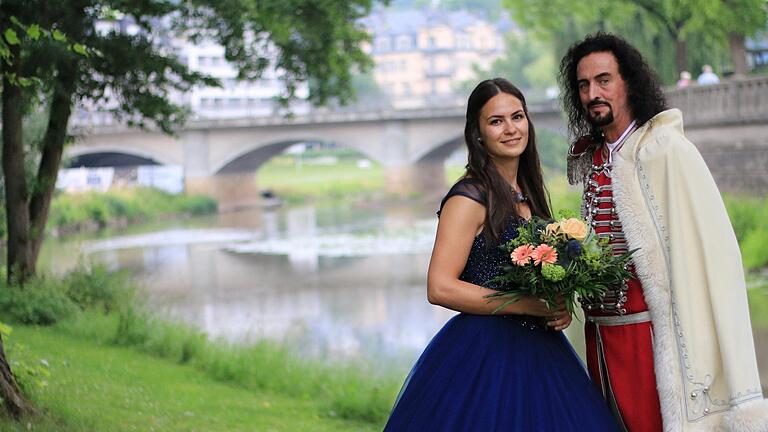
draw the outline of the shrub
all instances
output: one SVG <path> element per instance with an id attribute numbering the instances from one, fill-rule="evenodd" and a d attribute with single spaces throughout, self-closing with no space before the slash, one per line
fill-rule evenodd
<path id="1" fill-rule="evenodd" d="M 52 202 L 48 223 L 48 227 L 76 229 L 94 225 L 104 227 L 114 222 L 115 218 L 133 222 L 151 219 L 160 215 L 181 213 L 195 215 L 201 215 L 215 213 L 217 209 L 217 204 L 215 200 L 209 197 L 196 195 L 172 194 L 154 188 L 136 187 L 138 188 L 117 189 L 104 193 L 89 192 L 85 193 L 57 193 Z M 0 233 L 5 231 L 0 222 Z"/>
<path id="2" fill-rule="evenodd" d="M 61 282 L 44 276 L 38 276 L 29 280 L 23 287 L 14 285 L 0 287 L 0 312 L 4 319 L 25 324 L 42 325 L 51 325 L 73 315 L 78 309 L 74 302 L 67 296 L 64 286 Z"/>
<path id="3" fill-rule="evenodd" d="M 123 272 L 118 273 L 110 272 L 103 264 L 96 264 L 87 269 L 84 264 L 80 264 L 77 268 L 69 272 L 62 281 L 66 295 L 83 310 L 90 309 L 107 313 L 117 309 L 119 305 L 132 302 L 135 295 L 135 288 L 128 279 L 128 275 Z"/>
<path id="4" fill-rule="evenodd" d="M 750 232 L 760 226 L 761 222 L 764 222 L 768 216 L 768 203 L 763 200 L 755 198 L 732 196 L 726 196 L 724 200 L 732 225 L 738 240 L 741 243 Z"/>
<path id="5" fill-rule="evenodd" d="M 768 227 L 765 226 L 765 222 L 768 218 L 768 201 L 756 198 L 735 196 L 726 196 L 724 200 L 736 236 L 741 250 L 744 267 L 748 269 L 753 269 L 768 265 Z"/>
<path id="6" fill-rule="evenodd" d="M 194 215 L 203 215 L 216 212 L 217 208 L 217 204 L 215 200 L 209 197 L 197 195 L 185 195 L 183 196 L 179 196 L 176 200 L 178 201 L 176 212 Z"/>
<path id="7" fill-rule="evenodd" d="M 88 216 L 83 207 L 79 205 L 78 200 L 74 199 L 61 198 L 57 197 L 52 201 L 49 220 L 47 221 L 48 226 L 59 227 L 69 226 L 82 223 L 88 220 Z"/>
<path id="8" fill-rule="evenodd" d="M 112 214 L 106 201 L 102 199 L 96 194 L 88 194 L 82 204 L 83 207 L 87 215 L 88 220 L 96 222 L 101 227 L 105 227 L 112 218 Z"/>
<path id="9" fill-rule="evenodd" d="M 742 254 L 743 264 L 746 269 L 756 269 L 768 265 L 768 227 L 762 226 L 748 232 L 745 236 L 740 246 Z"/>

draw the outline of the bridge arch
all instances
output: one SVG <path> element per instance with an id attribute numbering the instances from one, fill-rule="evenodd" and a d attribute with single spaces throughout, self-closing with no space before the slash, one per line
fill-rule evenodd
<path id="1" fill-rule="evenodd" d="M 415 163 L 420 164 L 425 164 L 442 163 L 457 149 L 464 145 L 464 136 L 461 134 L 449 139 L 435 145 L 416 157 Z"/>
<path id="2" fill-rule="evenodd" d="M 261 166 L 272 158 L 283 152 L 292 145 L 308 142 L 313 142 L 332 143 L 336 146 L 353 150 L 360 153 L 366 157 L 378 162 L 376 155 L 372 155 L 358 144 L 336 139 L 332 136 L 324 136 L 319 134 L 311 138 L 286 138 L 244 146 L 240 147 L 237 152 L 232 153 L 224 158 L 212 167 L 211 171 L 213 175 L 218 175 L 240 173 L 253 173 L 258 170 Z"/>
<path id="3" fill-rule="evenodd" d="M 212 171 L 214 175 L 222 175 L 238 173 L 251 173 L 257 171 L 259 167 L 272 158 L 281 153 L 291 146 L 306 141 L 304 140 L 289 140 L 258 146 L 237 154 L 224 161 L 217 166 L 213 167 Z"/>
<path id="4" fill-rule="evenodd" d="M 121 158 L 138 162 L 148 162 L 145 164 L 166 165 L 182 165 L 182 161 L 170 158 L 154 153 L 146 152 L 139 149 L 128 147 L 112 145 L 105 145 L 103 146 L 71 147 L 66 150 L 64 154 L 65 159 L 72 160 L 101 157 L 119 161 Z M 116 166 L 114 165 L 84 165 L 87 166 Z M 121 166 L 129 166 L 127 165 L 118 165 Z"/>
<path id="5" fill-rule="evenodd" d="M 101 153 L 89 153 L 69 158 L 64 164 L 66 168 L 90 167 L 129 167 L 153 165 L 162 165 L 159 162 L 152 159 L 140 156 L 116 152 L 103 152 Z"/>

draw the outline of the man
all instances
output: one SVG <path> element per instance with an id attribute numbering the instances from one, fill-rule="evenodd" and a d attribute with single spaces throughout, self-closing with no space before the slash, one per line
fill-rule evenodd
<path id="1" fill-rule="evenodd" d="M 560 79 L 570 132 L 577 139 L 569 154 L 569 182 L 584 181 L 584 214 L 600 237 L 608 238 L 616 255 L 633 250 L 631 271 L 638 277 L 608 291 L 599 303 L 585 304 L 588 370 L 622 425 L 629 431 L 768 431 L 768 404 L 763 400 L 752 338 L 740 252 L 719 192 L 699 152 L 683 135 L 681 111 L 667 108 L 658 80 L 639 52 L 625 41 L 611 34 L 597 33 L 573 45 L 561 62 Z"/>

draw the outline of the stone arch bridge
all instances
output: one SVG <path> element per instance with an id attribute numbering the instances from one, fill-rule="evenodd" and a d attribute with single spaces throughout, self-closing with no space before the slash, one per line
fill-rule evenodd
<path id="1" fill-rule="evenodd" d="M 158 132 L 131 129 L 119 124 L 76 125 L 71 128 L 77 139 L 66 150 L 65 157 L 81 157 L 107 154 L 183 166 L 186 190 L 214 195 L 224 209 L 256 204 L 259 197 L 254 175 L 261 165 L 293 144 L 310 141 L 328 142 L 358 151 L 381 165 L 385 171 L 388 192 L 406 194 L 416 191 L 441 191 L 445 188 L 443 162 L 463 141 L 464 107 L 435 107 L 412 110 L 384 110 L 372 112 L 333 112 L 320 110 L 301 116 L 189 121 L 173 138 Z M 669 105 L 683 109 L 687 136 L 698 146 L 723 189 L 768 192 L 768 76 L 728 82 L 711 86 L 699 86 L 668 91 Z M 565 135 L 565 122 L 556 101 L 529 105 L 529 110 L 537 129 L 544 129 Z"/>

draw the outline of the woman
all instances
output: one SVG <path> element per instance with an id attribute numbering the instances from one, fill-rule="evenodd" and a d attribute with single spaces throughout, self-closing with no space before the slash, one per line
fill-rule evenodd
<path id="1" fill-rule="evenodd" d="M 483 297 L 494 292 L 489 281 L 500 272 L 500 265 L 510 259 L 497 246 L 515 237 L 518 224 L 533 215 L 551 218 L 536 148 L 534 128 L 529 119 L 524 97 L 518 89 L 506 80 L 498 78 L 481 82 L 469 97 L 464 135 L 469 153 L 466 175 L 452 187 L 441 204 L 439 224 L 428 273 L 428 300 L 432 303 L 461 312 L 450 320 L 431 341 L 407 378 L 384 431 L 614 431 L 617 427 L 603 399 L 589 379 L 580 361 L 562 333 L 572 319 L 563 307 L 550 311 L 539 298 L 525 297 L 493 314 L 499 304 Z"/>

